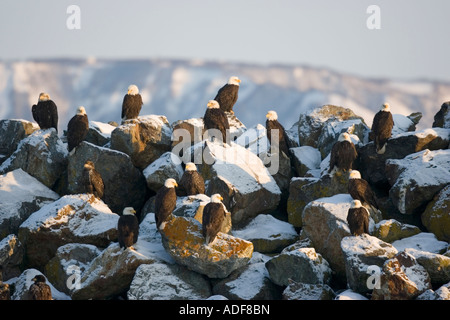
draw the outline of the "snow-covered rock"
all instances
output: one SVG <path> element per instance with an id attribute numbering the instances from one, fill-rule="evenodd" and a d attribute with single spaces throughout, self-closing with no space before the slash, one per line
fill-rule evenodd
<path id="1" fill-rule="evenodd" d="M 112 132 L 116 127 L 106 123 L 104 123 L 97 121 L 89 121 L 89 128 L 85 141 L 89 142 L 98 146 L 102 147 L 110 143 L 111 138 L 111 134 Z"/>
<path id="2" fill-rule="evenodd" d="M 372 293 L 372 300 L 409 300 L 415 298 L 427 290 L 431 288 L 430 278 L 427 272 L 416 260 L 413 256 L 403 251 L 397 254 L 392 258 L 388 260 L 384 263 L 380 279 L 380 285 L 375 287 Z"/>
<path id="3" fill-rule="evenodd" d="M 140 116 L 136 119 L 128 120 L 124 121 L 122 125 L 113 130 L 111 134 L 111 148 L 125 153 L 129 155 L 134 165 L 139 168 L 143 169 L 166 152 L 171 150 L 171 142 L 172 130 L 166 117 L 162 115 L 145 115 Z"/>
<path id="4" fill-rule="evenodd" d="M 372 142 L 362 146 L 358 145 L 356 147 L 358 153 L 358 157 L 353 166 L 360 171 L 362 176 L 372 185 L 378 185 L 382 187 L 388 184 L 388 175 L 385 170 L 385 164 L 388 159 L 402 159 L 411 154 L 422 151 L 426 149 L 432 150 L 445 149 L 448 147 L 450 140 L 450 129 L 434 128 L 412 132 L 408 132 L 394 136 L 388 140 L 385 153 L 381 155 L 376 153 L 374 143 Z"/>
<path id="5" fill-rule="evenodd" d="M 232 272 L 228 277 L 214 284 L 213 289 L 214 294 L 224 296 L 232 300 L 271 300 L 280 298 L 280 294 L 278 289 L 270 279 L 265 263 L 271 258 L 255 252 L 254 253 L 248 265 Z"/>
<path id="6" fill-rule="evenodd" d="M 443 241 L 439 241 L 433 233 L 422 232 L 410 237 L 404 238 L 400 240 L 395 241 L 391 244 L 399 251 L 402 251 L 406 249 L 413 249 L 435 253 L 441 253 L 447 250 L 448 243 Z"/>
<path id="7" fill-rule="evenodd" d="M 422 115 L 419 111 L 419 113 L 414 113 L 409 116 L 407 116 L 399 114 L 393 114 L 394 125 L 392 131 L 392 136 L 395 136 L 402 133 L 415 131 L 416 127 L 416 125 L 420 120 L 420 119 Z"/>
<path id="8" fill-rule="evenodd" d="M 448 101 L 443 103 L 439 111 L 435 114 L 434 119 L 434 123 L 433 121 L 432 127 L 438 127 L 450 129 L 450 112 L 449 108 L 450 104 L 450 101 Z"/>
<path id="9" fill-rule="evenodd" d="M 100 247 L 107 247 L 111 241 L 115 241 L 117 237 L 117 224 L 119 216 L 111 211 L 105 203 L 91 195 L 82 194 L 78 195 L 71 195 L 65 196 L 54 202 L 46 205 L 36 212 L 31 215 L 27 220 L 20 225 L 19 232 L 19 239 L 26 249 L 26 258 L 29 266 L 43 268 L 54 255 L 59 247 L 68 243 L 80 243 L 91 244 Z"/>
<path id="10" fill-rule="evenodd" d="M 52 188 L 65 170 L 67 163 L 67 158 L 68 154 L 67 147 L 60 139 L 55 129 L 52 128 L 44 130 L 38 130 L 21 140 L 16 150 L 0 167 L 0 175 L 20 168 L 37 179 L 47 187 Z"/>
<path id="11" fill-rule="evenodd" d="M 302 178 L 292 178 L 289 190 L 289 196 L 287 204 L 288 221 L 296 227 L 302 227 L 303 224 L 302 219 L 302 215 L 305 208 L 310 202 L 320 198 L 331 197 L 335 195 L 348 193 L 348 173 L 336 172 L 334 175 L 326 174 L 319 178 L 312 178 L 308 177 Z"/>
<path id="12" fill-rule="evenodd" d="M 375 236 L 381 240 L 390 243 L 394 241 L 398 240 L 412 236 L 421 232 L 417 226 L 402 223 L 394 219 L 387 220 L 383 220 L 379 222 L 375 225 L 373 230 L 372 235 Z"/>
<path id="13" fill-rule="evenodd" d="M 16 169 L 0 176 L 0 239 L 13 232 L 17 234 L 20 224 L 24 221 L 34 212 L 38 210 L 43 206 L 59 198 L 59 195 L 53 191 L 36 179 L 21 169 Z"/>
<path id="14" fill-rule="evenodd" d="M 190 270 L 183 266 L 175 264 L 168 264 L 160 262 L 155 262 L 150 264 L 143 264 L 138 267 L 131 283 L 127 296 L 129 300 L 196 300 L 205 299 L 211 296 L 211 291 L 208 279 L 200 274 Z"/>
<path id="15" fill-rule="evenodd" d="M 171 216 L 161 231 L 162 244 L 171 257 L 178 263 L 186 266 L 192 270 L 205 275 L 211 278 L 225 278 L 232 272 L 237 269 L 248 264 L 253 252 L 253 245 L 251 242 L 237 238 L 227 234 L 219 232 L 214 242 L 206 246 L 205 239 L 202 234 L 202 227 L 200 223 L 193 218 Z"/>
<path id="16" fill-rule="evenodd" d="M 60 291 L 70 295 L 72 291 L 76 288 L 77 282 L 81 277 L 82 273 L 87 270 L 90 262 L 102 252 L 95 246 L 87 244 L 69 243 L 58 248 L 55 255 L 45 266 L 45 273 L 50 282 Z"/>
<path id="17" fill-rule="evenodd" d="M 298 239 L 298 235 L 293 226 L 286 222 L 277 219 L 271 215 L 265 214 L 260 214 L 251 221 L 247 226 L 242 229 L 233 231 L 233 235 L 239 238 L 247 240 L 252 242 L 254 246 L 254 251 L 265 253 L 270 253 L 279 252 L 284 248 L 293 243 Z"/>
<path id="18" fill-rule="evenodd" d="M 377 283 L 373 283 L 372 278 L 374 273 L 381 270 L 385 261 L 391 258 L 399 252 L 390 244 L 370 235 L 364 234 L 360 236 L 349 236 L 342 239 L 341 244 L 342 251 L 344 255 L 345 261 L 346 273 L 348 286 L 354 291 L 362 294 L 369 293 Z"/>
<path id="19" fill-rule="evenodd" d="M 417 297 L 416 300 L 444 300 L 449 301 L 450 299 L 450 282 L 446 284 L 441 286 L 440 288 L 435 291 L 431 289 L 426 290 L 426 291 Z"/>
<path id="20" fill-rule="evenodd" d="M 293 161 L 293 166 L 299 177 L 305 176 L 308 171 L 320 169 L 321 160 L 322 162 L 320 151 L 316 148 L 309 146 L 300 146 L 302 147 L 290 148 L 292 163 Z"/>
<path id="21" fill-rule="evenodd" d="M 11 285 L 14 284 L 15 289 L 14 293 L 11 297 L 11 300 L 29 300 L 30 298 L 28 294 L 28 290 L 33 283 L 32 279 L 38 275 L 44 275 L 36 269 L 31 268 L 24 270 L 20 276 L 16 278 L 10 279 L 7 283 Z M 67 295 L 59 291 L 49 282 L 46 277 L 46 282 L 50 287 L 53 300 L 70 300 L 71 298 Z"/>
<path id="22" fill-rule="evenodd" d="M 349 194 L 339 194 L 331 197 L 321 198 L 310 202 L 304 209 L 302 217 L 303 227 L 302 232 L 311 240 L 316 251 L 322 255 L 328 262 L 332 270 L 336 273 L 338 277 L 344 280 L 346 276 L 345 259 L 340 244 L 343 238 L 351 235 L 349 227 L 346 220 L 352 199 Z"/>
<path id="23" fill-rule="evenodd" d="M 435 287 L 450 282 L 450 257 L 445 256 L 440 254 L 423 251 L 408 248 L 404 251 L 415 257 L 419 264 L 423 266 L 427 271 L 430 277 L 432 285 Z"/>
<path id="24" fill-rule="evenodd" d="M 179 182 L 183 174 L 183 169 L 180 158 L 171 152 L 166 152 L 154 161 L 143 170 L 143 174 L 146 180 L 148 188 L 156 192 L 163 186 L 166 179 L 172 178 Z"/>
<path id="25" fill-rule="evenodd" d="M 0 122 L 0 165 L 5 160 L 11 156 L 17 148 L 20 141 L 35 131 L 39 129 L 39 126 L 35 123 L 25 120 L 20 119 L 18 120 L 12 120 L 2 119 Z"/>
<path id="26" fill-rule="evenodd" d="M 23 261 L 24 253 L 24 249 L 22 245 L 15 234 L 10 234 L 2 239 L 0 242 L 0 284 L 1 282 L 1 276 L 3 276 L 3 281 L 13 277 L 20 275 L 20 269 L 22 265 Z"/>
<path id="27" fill-rule="evenodd" d="M 121 214 L 124 207 L 134 207 L 135 210 L 140 210 L 146 201 L 147 193 L 147 188 L 144 176 L 132 163 L 130 157 L 125 153 L 110 149 L 97 146 L 87 142 L 83 141 L 75 150 L 73 154 L 69 156 L 68 170 L 68 192 L 74 194 L 85 193 L 86 191 L 82 184 L 83 168 L 85 163 L 89 160 L 93 162 L 97 171 L 101 174 L 105 187 L 103 201 L 110 207 L 112 211 Z"/>
<path id="28" fill-rule="evenodd" d="M 267 137 L 267 134 L 265 126 L 261 124 L 257 124 L 257 125 L 248 129 L 238 137 L 235 141 L 235 143 L 243 147 L 248 149 L 255 154 L 259 156 L 266 153 L 270 151 L 270 143 Z"/>
<path id="29" fill-rule="evenodd" d="M 283 286 L 289 285 L 289 279 L 302 283 L 313 284 L 326 284 L 330 282 L 332 272 L 327 261 L 313 248 L 300 248 L 295 250 L 284 251 L 267 262 L 266 263 L 266 267 L 273 282 L 278 285 Z"/>
<path id="30" fill-rule="evenodd" d="M 358 293 L 357 293 L 350 289 L 348 289 L 344 291 L 339 293 L 335 298 L 334 300 L 368 300 L 368 298 Z"/>
<path id="31" fill-rule="evenodd" d="M 184 147 L 190 146 L 202 141 L 203 139 L 204 124 L 202 118 L 192 118 L 184 120 L 179 120 L 171 124 L 172 129 L 173 127 L 172 140 L 172 148 L 179 144 L 182 143 Z"/>
<path id="32" fill-rule="evenodd" d="M 450 242 L 450 184 L 441 190 L 427 206 L 425 210 L 421 216 L 421 220 L 423 224 L 427 229 L 429 231 L 435 234 L 438 239 L 443 241 Z"/>
<path id="33" fill-rule="evenodd" d="M 270 212 L 277 208 L 281 195 L 281 191 L 276 182 L 260 158 L 247 149 L 234 143 L 230 146 L 224 147 L 218 144 L 207 142 L 205 149 L 197 148 L 197 152 L 203 150 L 202 157 L 195 162 L 208 185 L 207 190 L 207 195 L 218 193 L 224 198 L 223 202 L 231 213 L 233 225 L 243 225 L 250 220 L 259 214 Z M 195 153 L 195 158 L 199 155 Z"/>
<path id="34" fill-rule="evenodd" d="M 430 201 L 441 190 L 450 183 L 450 149 L 431 151 L 427 149 L 423 151 L 412 154 L 400 160 L 390 159 L 386 161 L 386 172 L 389 182 L 392 186 L 389 192 L 390 197 L 399 210 L 403 214 L 411 214 L 419 210 Z"/>
<path id="35" fill-rule="evenodd" d="M 283 292 L 283 299 L 286 300 L 332 300 L 335 296 L 334 292 L 328 285 L 324 284 L 308 284 L 297 282 L 290 280 L 288 285 Z"/>

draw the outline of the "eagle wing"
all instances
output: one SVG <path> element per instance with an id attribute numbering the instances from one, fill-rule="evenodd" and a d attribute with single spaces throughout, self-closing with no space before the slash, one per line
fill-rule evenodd
<path id="1" fill-rule="evenodd" d="M 55 128 L 58 133 L 58 113 L 56 104 L 51 100 L 48 100 L 47 102 L 50 113 L 51 121 L 51 127 Z"/>
<path id="2" fill-rule="evenodd" d="M 104 183 L 102 177 L 100 173 L 94 169 L 91 173 L 90 176 L 91 183 L 93 187 L 93 191 L 97 197 L 101 199 L 103 197 L 104 193 Z"/>
<path id="3" fill-rule="evenodd" d="M 124 97 L 122 107 L 122 111 L 121 116 L 122 120 L 130 119 L 138 117 L 139 114 L 141 110 L 143 103 L 142 98 L 140 94 L 132 95 L 126 94 Z"/>
<path id="4" fill-rule="evenodd" d="M 240 86 L 227 84 L 220 88 L 214 100 L 216 100 L 219 104 L 222 110 L 230 112 L 237 101 L 238 97 L 238 91 L 239 87 Z"/>
<path id="5" fill-rule="evenodd" d="M 202 224 L 202 228 L 203 236 L 205 237 L 207 244 L 211 243 L 215 238 L 218 233 L 221 229 L 225 214 L 224 208 L 221 203 L 208 203 L 205 207 L 203 213 Z"/>
<path id="6" fill-rule="evenodd" d="M 176 193 L 174 188 L 167 188 L 163 186 L 163 187 L 158 190 L 155 200 L 155 219 L 158 226 L 172 213 L 175 208 L 176 204 Z"/>

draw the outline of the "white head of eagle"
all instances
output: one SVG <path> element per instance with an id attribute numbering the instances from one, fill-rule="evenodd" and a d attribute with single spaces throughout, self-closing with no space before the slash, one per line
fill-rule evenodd
<path id="1" fill-rule="evenodd" d="M 50 95 L 47 93 L 43 92 L 39 94 L 39 100 L 37 101 L 49 101 L 50 99 Z"/>
<path id="2" fill-rule="evenodd" d="M 381 111 L 388 112 L 390 112 L 390 105 L 388 103 L 384 103 L 381 109 Z"/>
<path id="3" fill-rule="evenodd" d="M 166 178 L 164 185 L 167 188 L 171 188 L 178 187 L 178 185 L 175 179 L 171 178 L 167 179 Z"/>
<path id="4" fill-rule="evenodd" d="M 128 91 L 127 94 L 130 95 L 134 95 L 139 94 L 139 90 L 137 86 L 133 84 L 128 87 Z"/>
<path id="5" fill-rule="evenodd" d="M 191 162 L 187 162 L 189 163 L 186 163 L 185 170 L 188 171 L 197 171 L 197 168 L 195 164 Z"/>
<path id="6" fill-rule="evenodd" d="M 346 132 L 342 133 L 341 133 L 338 139 L 339 143 L 340 142 L 346 141 L 351 142 L 351 140 L 350 135 Z"/>
<path id="7" fill-rule="evenodd" d="M 266 114 L 266 118 L 271 121 L 273 121 L 278 119 L 277 113 L 275 111 L 271 110 Z"/>
<path id="8" fill-rule="evenodd" d="M 81 106 L 77 108 L 77 113 L 75 114 L 80 115 L 86 115 L 86 112 L 84 107 L 82 106 Z"/>
<path id="9" fill-rule="evenodd" d="M 215 100 L 209 100 L 208 105 L 207 103 L 207 108 L 212 109 L 220 108 L 219 103 Z"/>
<path id="10" fill-rule="evenodd" d="M 233 85 L 237 85 L 238 87 L 241 81 L 237 76 L 231 76 L 228 81 L 228 84 Z"/>
<path id="11" fill-rule="evenodd" d="M 133 207 L 125 207 L 123 211 L 123 215 L 132 215 L 136 214 L 136 212 Z"/>
<path id="12" fill-rule="evenodd" d="M 353 200 L 351 204 L 351 208 L 361 208 L 362 206 L 361 201 L 359 200 Z"/>
<path id="13" fill-rule="evenodd" d="M 221 202 L 223 199 L 223 197 L 219 194 L 213 194 L 211 197 L 211 202 L 216 203 L 221 203 Z"/>
<path id="14" fill-rule="evenodd" d="M 353 170 L 350 172 L 349 179 L 361 179 L 361 175 L 359 171 L 357 170 Z"/>

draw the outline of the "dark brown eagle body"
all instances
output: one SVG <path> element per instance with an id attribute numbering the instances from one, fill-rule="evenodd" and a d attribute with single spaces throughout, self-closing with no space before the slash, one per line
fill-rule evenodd
<path id="1" fill-rule="evenodd" d="M 143 103 L 141 95 L 139 93 L 134 95 L 130 94 L 126 94 L 124 97 L 122 107 L 122 111 L 121 116 L 122 120 L 136 119 L 138 117 L 142 107 Z"/>
<path id="2" fill-rule="evenodd" d="M 104 195 L 104 183 L 100 173 L 96 170 L 93 161 L 87 161 L 84 166 L 83 175 L 83 183 L 86 193 L 93 194 L 96 198 L 102 199 Z"/>
<path id="3" fill-rule="evenodd" d="M 360 205 L 353 206 L 348 210 L 347 221 L 352 235 L 356 236 L 360 235 L 364 233 L 369 234 L 369 214 L 366 208 Z"/>
<path id="4" fill-rule="evenodd" d="M 52 298 L 51 289 L 49 285 L 45 283 L 45 277 L 41 275 L 37 275 L 32 281 L 34 281 L 34 282 L 30 287 L 28 292 L 29 294 L 29 298 L 32 300 L 52 300 Z"/>
<path id="5" fill-rule="evenodd" d="M 233 112 L 233 107 L 237 101 L 238 97 L 239 86 L 234 84 L 230 84 L 226 83 L 222 88 L 220 88 L 215 98 L 213 99 L 216 100 L 219 104 L 221 109 L 225 112 Z"/>
<path id="6" fill-rule="evenodd" d="M 219 202 L 210 202 L 205 206 L 203 211 L 202 226 L 202 231 L 205 238 L 206 244 L 209 244 L 214 241 L 219 231 L 221 230 L 223 221 L 226 213 L 223 204 Z"/>
<path id="7" fill-rule="evenodd" d="M 198 171 L 190 171 L 186 170 L 183 174 L 181 179 L 180 180 L 179 184 L 180 186 L 180 190 L 186 191 L 185 192 L 187 196 L 192 195 L 201 194 L 205 194 L 205 183 L 203 178 Z"/>
<path id="8" fill-rule="evenodd" d="M 32 114 L 33 118 L 37 123 L 41 129 L 46 129 L 53 128 L 58 132 L 58 113 L 56 104 L 51 100 L 44 101 L 40 101 L 36 104 L 32 106 Z"/>
<path id="9" fill-rule="evenodd" d="M 346 171 L 352 169 L 353 162 L 357 157 L 357 153 L 356 149 L 354 145 L 351 141 L 343 140 L 345 141 L 338 141 L 333 145 L 330 156 L 330 163 L 329 174 L 336 167 L 341 170 Z"/>
<path id="10" fill-rule="evenodd" d="M 86 137 L 88 133 L 89 129 L 89 123 L 88 118 L 86 114 L 77 114 L 71 118 L 68 124 L 67 134 L 68 150 L 70 152 L 82 142 Z"/>
<path id="11" fill-rule="evenodd" d="M 360 200 L 362 204 L 367 204 L 376 208 L 379 209 L 376 197 L 367 181 L 363 179 L 358 179 L 350 178 L 348 184 L 348 191 L 352 198 L 356 200 Z"/>
<path id="12" fill-rule="evenodd" d="M 384 153 L 384 148 L 388 140 L 391 136 L 394 123 L 393 117 L 390 111 L 385 111 L 381 110 L 375 114 L 372 125 L 371 132 L 371 136 L 374 141 L 377 153 Z"/>
<path id="13" fill-rule="evenodd" d="M 279 120 L 271 120 L 267 119 L 266 122 L 267 137 L 272 147 L 273 142 L 272 141 L 272 130 L 278 130 L 278 146 L 279 150 L 285 153 L 285 155 L 289 157 L 289 151 L 288 140 L 284 127 L 277 121 Z"/>
<path id="14" fill-rule="evenodd" d="M 176 192 L 174 187 L 166 187 L 167 181 L 166 179 L 166 184 L 159 189 L 156 195 L 155 200 L 155 219 L 158 230 L 162 223 L 166 221 L 176 207 L 176 203 L 177 197 Z"/>
<path id="15" fill-rule="evenodd" d="M 138 218 L 133 214 L 124 214 L 119 217 L 118 223 L 118 228 L 117 226 L 118 234 L 118 241 L 121 248 L 128 248 L 133 246 L 137 242 L 139 233 L 139 225 Z M 126 208 L 123 212 L 125 213 Z"/>
<path id="16" fill-rule="evenodd" d="M 222 141 L 225 145 L 227 138 L 227 132 L 230 128 L 227 116 L 224 111 L 217 107 L 213 108 L 208 107 L 205 113 L 203 120 L 204 124 L 204 128 L 207 130 L 214 129 L 219 130 L 222 136 Z M 213 102 L 209 102 L 208 105 Z"/>

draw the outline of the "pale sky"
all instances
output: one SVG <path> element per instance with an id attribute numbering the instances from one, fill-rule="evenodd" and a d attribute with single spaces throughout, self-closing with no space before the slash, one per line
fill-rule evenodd
<path id="1" fill-rule="evenodd" d="M 448 19 L 450 0 L 387 0 L 383 1 L 367 0 L 220 0 L 167 0 L 163 1 L 127 0 L 118 1 L 104 0 L 0 0 L 0 60 L 41 58 L 80 57 L 94 56 L 98 58 L 166 58 L 198 59 L 265 64 L 274 63 L 304 65 L 330 68 L 334 70 L 366 77 L 408 79 L 450 80 L 450 24 Z M 80 30 L 69 30 L 65 24 L 70 15 L 66 13 L 67 7 L 72 4 L 80 6 Z M 365 11 L 372 4 L 380 6 L 380 30 L 369 30 L 365 24 L 370 15 Z"/>

